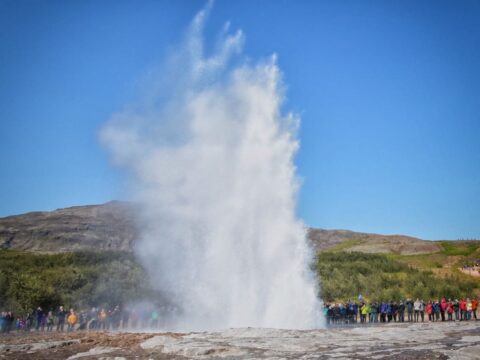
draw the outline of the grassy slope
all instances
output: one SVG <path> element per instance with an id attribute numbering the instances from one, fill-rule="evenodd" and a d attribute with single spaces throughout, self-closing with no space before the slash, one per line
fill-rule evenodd
<path id="1" fill-rule="evenodd" d="M 46 254 L 6 250 L 0 250 L 0 309 L 13 309 L 17 313 L 23 313 L 40 305 L 45 309 L 50 309 L 59 305 L 80 307 L 99 306 L 111 306 L 140 297 L 148 292 L 146 277 L 144 271 L 134 260 L 132 254 L 125 252 L 85 252 Z"/>
<path id="2" fill-rule="evenodd" d="M 439 251 L 429 254 L 405 255 L 395 252 L 375 254 L 349 251 L 359 245 L 359 239 L 349 239 L 319 253 L 316 266 L 321 278 L 321 295 L 325 301 L 337 301 L 355 298 L 360 294 L 371 300 L 397 300 L 408 297 L 428 299 L 444 296 L 455 297 L 480 295 L 480 279 L 462 273 L 459 268 L 480 258 L 480 241 L 460 242 L 444 241 L 439 243 Z M 131 253 L 114 251 L 47 254 L 7 250 L 0 250 L 0 309 L 13 309 L 17 312 L 24 312 L 39 305 L 48 308 L 61 304 L 78 307 L 101 306 L 111 306 L 137 299 L 147 299 L 152 293 L 143 269 L 137 264 Z M 159 300 L 159 294 L 155 294 L 154 298 Z"/>
<path id="3" fill-rule="evenodd" d="M 462 273 L 459 268 L 464 265 L 473 263 L 480 258 L 480 241 L 439 241 L 439 251 L 425 254 L 403 255 L 397 252 L 374 254 L 359 253 L 354 251 L 363 240 L 349 239 L 326 250 L 319 255 L 317 267 L 322 278 L 321 286 L 324 298 L 329 301 L 345 300 L 349 298 L 356 298 L 360 293 L 371 300 L 381 300 L 398 299 L 408 297 L 420 297 L 425 299 L 436 298 L 443 296 L 455 297 L 480 295 L 480 279 Z"/>

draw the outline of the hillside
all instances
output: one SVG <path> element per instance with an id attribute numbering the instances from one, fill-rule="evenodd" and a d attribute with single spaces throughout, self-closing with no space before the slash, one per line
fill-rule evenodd
<path id="1" fill-rule="evenodd" d="M 101 205 L 78 206 L 47 212 L 35 212 L 0 218 L 0 249 L 49 252 L 63 252 L 83 250 L 100 250 L 131 251 L 137 235 L 134 218 L 135 210 L 133 204 L 125 202 L 114 201 Z M 345 230 L 310 229 L 308 235 L 316 252 L 335 249 L 339 250 L 358 251 L 368 253 L 393 253 L 405 255 L 433 253 L 441 250 L 439 243 L 401 235 L 383 235 L 362 233 Z"/>
<path id="2" fill-rule="evenodd" d="M 319 252 L 327 250 L 332 251 L 337 251 L 344 250 L 352 252 L 377 253 L 394 253 L 403 255 L 424 254 L 437 252 L 441 250 L 441 246 L 438 242 L 422 240 L 417 238 L 403 235 L 382 235 L 376 234 L 355 232 L 347 230 L 336 230 L 310 229 L 309 236 L 316 251 Z"/>
<path id="3" fill-rule="evenodd" d="M 149 287 L 147 276 L 131 251 L 137 238 L 134 216 L 137 209 L 130 203 L 113 201 L 102 205 L 79 206 L 48 212 L 36 212 L 0 218 L 0 306 L 23 311 L 41 304 L 49 307 L 59 303 L 72 304 L 83 307 L 96 306 L 103 304 L 111 307 L 117 303 L 146 299 L 162 300 L 162 295 Z M 480 241 L 427 241 L 403 235 L 385 235 L 362 233 L 343 230 L 310 229 L 308 235 L 317 256 L 315 265 L 320 278 L 319 288 L 322 298 L 327 301 L 338 301 L 354 298 L 361 294 L 367 299 L 387 300 L 411 297 L 432 298 L 480 295 L 480 278 L 471 274 L 472 270 L 464 271 L 463 266 L 480 262 Z"/>
<path id="4" fill-rule="evenodd" d="M 0 218 L 0 249 L 49 252 L 63 252 L 83 250 L 103 250 L 130 251 L 136 236 L 134 221 L 134 208 L 130 203 L 113 201 L 102 205 L 78 206 L 47 212 L 35 212 Z"/>

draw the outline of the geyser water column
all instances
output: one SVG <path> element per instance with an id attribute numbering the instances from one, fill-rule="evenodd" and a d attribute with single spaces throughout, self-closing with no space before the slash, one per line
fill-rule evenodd
<path id="1" fill-rule="evenodd" d="M 102 140 L 112 152 L 114 160 L 131 172 L 135 189 L 135 200 L 144 206 L 140 218 L 142 234 L 136 249 L 156 288 L 162 291 L 176 307 L 174 311 L 162 315 L 167 328 L 181 330 L 244 327 L 310 328 L 317 326 L 318 299 L 314 276 L 308 269 L 312 259 L 306 240 L 305 227 L 295 214 L 298 185 L 293 158 L 298 147 L 295 131 L 299 120 L 295 115 L 281 113 L 283 97 L 281 75 L 274 56 L 267 60 L 256 63 L 241 60 L 242 32 L 229 34 L 227 27 L 222 34 L 215 50 L 209 55 L 204 54 L 202 28 L 209 9 L 208 5 L 193 20 L 183 44 L 171 57 L 163 70 L 151 73 L 153 82 L 141 104 L 114 115 L 102 130 Z"/>

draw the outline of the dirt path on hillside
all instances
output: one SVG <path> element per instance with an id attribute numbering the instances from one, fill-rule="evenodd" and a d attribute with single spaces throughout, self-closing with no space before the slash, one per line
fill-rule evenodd
<path id="1" fill-rule="evenodd" d="M 480 268 L 459 268 L 459 270 L 465 274 L 476 277 L 480 277 Z"/>

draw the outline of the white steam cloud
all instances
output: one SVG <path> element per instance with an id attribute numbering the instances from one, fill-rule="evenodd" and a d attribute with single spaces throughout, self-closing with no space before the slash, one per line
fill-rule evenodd
<path id="1" fill-rule="evenodd" d="M 115 114 L 102 130 L 102 139 L 111 152 L 116 163 L 128 169 L 134 179 L 136 200 L 142 204 L 141 238 L 135 249 L 157 288 L 164 292 L 177 309 L 163 316 L 169 329 L 216 329 L 234 327 L 312 328 L 318 325 L 318 304 L 315 280 L 309 268 L 312 258 L 306 239 L 305 226 L 295 215 L 298 184 L 293 159 L 299 145 L 295 133 L 299 118 L 291 114 L 282 114 L 281 108 L 283 99 L 281 76 L 274 56 L 267 61 L 254 64 L 238 61 L 244 39 L 241 31 L 231 34 L 226 26 L 213 53 L 205 56 L 202 29 L 211 5 L 207 5 L 193 20 L 183 44 L 162 71 L 152 74 L 154 85 L 138 108 Z"/>

